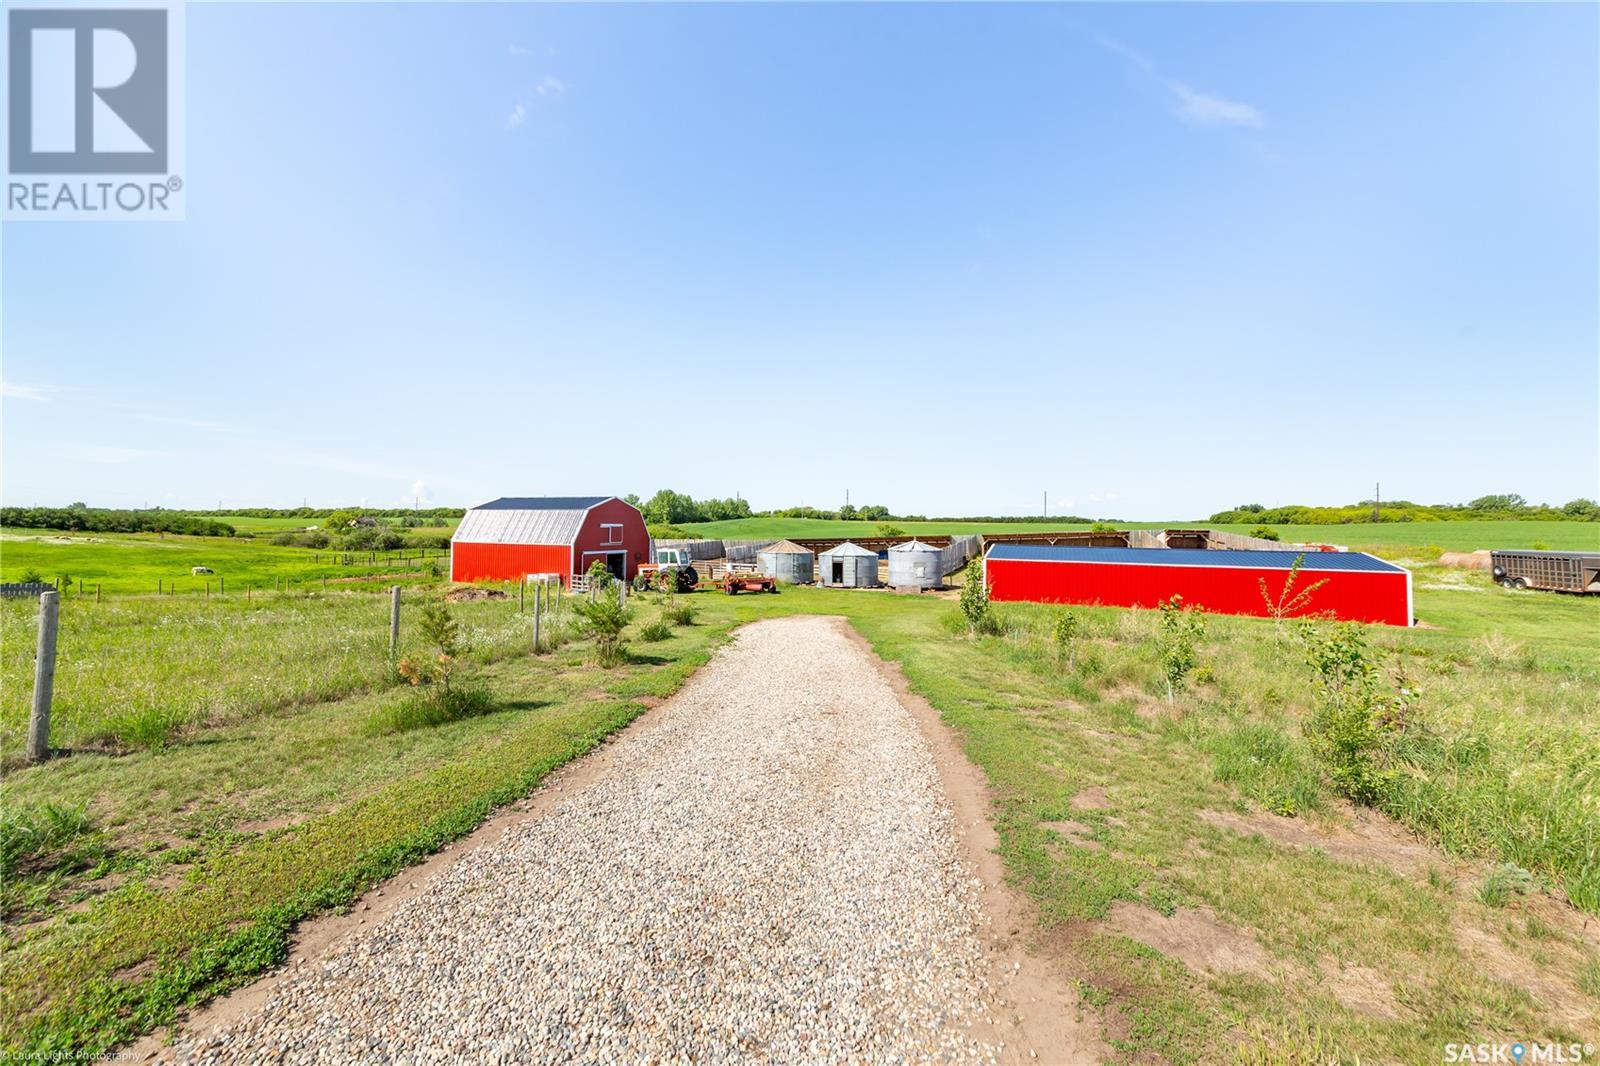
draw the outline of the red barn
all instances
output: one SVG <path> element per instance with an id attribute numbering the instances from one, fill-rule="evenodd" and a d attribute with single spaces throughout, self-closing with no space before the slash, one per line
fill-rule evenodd
<path id="1" fill-rule="evenodd" d="M 503 580 L 519 581 L 529 574 L 558 574 L 569 588 L 572 575 L 584 573 L 598 559 L 619 579 L 631 581 L 641 564 L 649 560 L 650 536 L 638 509 L 616 497 L 504 497 L 468 510 L 452 538 L 451 579 L 456 582 Z"/>
<path id="2" fill-rule="evenodd" d="M 1291 550 L 1230 550 L 1040 546 L 1000 543 L 991 547 L 984 560 L 985 581 L 993 600 L 1156 608 L 1174 595 L 1214 613 L 1271 616 L 1260 587 L 1263 580 L 1273 601 L 1281 601 L 1294 558 L 1303 554 L 1304 562 L 1290 597 L 1318 582 L 1323 582 L 1294 615 L 1330 614 L 1338 619 L 1403 626 L 1413 625 L 1411 574 L 1406 569 L 1363 553 L 1298 552 Z"/>

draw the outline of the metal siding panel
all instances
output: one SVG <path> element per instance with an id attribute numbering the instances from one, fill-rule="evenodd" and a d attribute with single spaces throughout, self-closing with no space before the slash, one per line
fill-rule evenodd
<path id="1" fill-rule="evenodd" d="M 569 550 L 565 545 L 541 545 L 463 543 L 452 546 L 452 582 L 488 581 L 519 581 L 528 573 L 555 573 L 563 575 L 564 584 L 570 579 Z"/>
<path id="2" fill-rule="evenodd" d="M 1265 579 L 1270 594 L 1276 597 L 1284 586 L 1285 572 L 1278 569 L 1249 569 L 1233 566 L 1209 568 L 1010 560 L 991 557 L 985 563 L 993 600 L 1155 608 L 1177 594 L 1187 603 L 1216 613 L 1259 616 L 1269 615 L 1259 584 Z M 1327 580 L 1296 615 L 1330 614 L 1339 619 L 1404 626 L 1411 625 L 1408 571 L 1367 571 L 1329 572 L 1299 579 L 1295 588 L 1304 589 L 1317 580 Z"/>
<path id="3" fill-rule="evenodd" d="M 1403 568 L 1365 553 L 1334 553 L 1311 551 L 1230 550 L 1154 548 L 1118 548 L 1033 545 L 999 543 L 992 546 L 989 553 L 994 559 L 1107 564 L 1222 567 L 1288 570 L 1297 557 L 1303 557 L 1304 571 L 1349 571 L 1399 573 Z"/>

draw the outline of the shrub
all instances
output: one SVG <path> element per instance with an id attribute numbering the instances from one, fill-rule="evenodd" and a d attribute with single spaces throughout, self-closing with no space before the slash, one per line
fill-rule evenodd
<path id="1" fill-rule="evenodd" d="M 1205 630 L 1204 612 L 1200 607 L 1184 608 L 1181 596 L 1175 595 L 1161 605 L 1157 642 L 1169 704 L 1173 702 L 1176 693 L 1184 688 L 1189 675 L 1198 662 L 1197 644 L 1203 638 Z"/>
<path id="2" fill-rule="evenodd" d="M 585 574 L 591 595 L 602 593 L 609 589 L 615 580 L 605 563 L 597 559 L 590 566 Z"/>
<path id="3" fill-rule="evenodd" d="M 689 626 L 694 624 L 696 609 L 692 603 L 677 603 L 666 608 L 663 613 L 663 618 L 677 626 Z"/>
<path id="4" fill-rule="evenodd" d="M 573 605 L 579 630 L 594 640 L 596 661 L 603 667 L 609 668 L 620 664 L 626 658 L 626 645 L 623 639 L 624 631 L 632 612 L 624 606 L 620 596 L 603 587 L 588 597 L 575 598 Z"/>
<path id="5" fill-rule="evenodd" d="M 1079 620 L 1077 615 L 1070 611 L 1063 611 L 1057 616 L 1053 628 L 1053 638 L 1057 653 L 1058 661 L 1065 661 L 1070 669 L 1075 666 L 1076 644 Z"/>
<path id="6" fill-rule="evenodd" d="M 271 537 L 269 543 L 275 546 L 296 546 L 298 543 L 297 535 L 292 532 L 282 532 Z"/>
<path id="7" fill-rule="evenodd" d="M 1251 530 L 1249 536 L 1257 538 L 1272 541 L 1278 541 L 1281 539 L 1276 530 L 1269 526 L 1265 525 L 1258 525 Z"/>
<path id="8" fill-rule="evenodd" d="M 992 626 L 988 593 L 984 580 L 983 566 L 980 560 L 974 559 L 967 567 L 959 601 L 960 611 L 966 621 L 969 634 L 975 634 Z"/>
<path id="9" fill-rule="evenodd" d="M 662 617 L 653 621 L 642 627 L 640 631 L 640 639 L 646 642 L 657 642 L 667 639 L 671 634 L 671 625 Z"/>
<path id="10" fill-rule="evenodd" d="M 1387 766 L 1389 739 L 1403 727 L 1406 712 L 1417 694 L 1406 685 L 1388 693 L 1381 684 L 1376 664 L 1372 661 L 1361 626 L 1348 622 L 1321 629 L 1307 622 L 1302 631 L 1306 644 L 1308 661 L 1314 673 L 1317 705 L 1308 725 L 1308 735 L 1314 751 L 1325 766 L 1334 788 L 1357 803 L 1375 804 L 1387 791 L 1395 772 Z"/>
<path id="11" fill-rule="evenodd" d="M 44 584 L 44 579 L 40 572 L 35 569 L 30 568 L 24 572 L 20 579 L 23 584 Z"/>

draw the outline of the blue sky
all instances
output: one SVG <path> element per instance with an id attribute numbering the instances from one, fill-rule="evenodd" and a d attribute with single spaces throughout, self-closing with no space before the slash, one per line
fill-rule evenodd
<path id="1" fill-rule="evenodd" d="M 1596 493 L 1600 475 L 1600 229 L 1595 5 L 249 6 L 188 6 L 187 221 L 176 224 L 6 224 L 2 236 L 5 502 L 193 506 L 468 503 L 507 493 L 741 492 L 757 507 L 880 502 L 901 513 L 1036 513 L 1047 490 L 1053 512 L 1152 519 L 1197 517 L 1241 502 L 1348 502 L 1371 494 L 1441 502 L 1508 490 L 1553 503 Z"/>

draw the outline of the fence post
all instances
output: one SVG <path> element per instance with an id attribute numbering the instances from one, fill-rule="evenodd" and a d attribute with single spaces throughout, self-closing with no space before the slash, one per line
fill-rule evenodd
<path id="1" fill-rule="evenodd" d="M 49 591 L 40 594 L 40 603 L 33 697 L 27 737 L 27 760 L 32 763 L 43 762 L 49 755 L 49 734 L 58 629 L 59 592 Z"/>
<path id="2" fill-rule="evenodd" d="M 102 599 L 102 587 L 100 583 L 97 583 L 96 588 L 96 602 L 100 603 Z"/>
<path id="3" fill-rule="evenodd" d="M 225 577 L 219 577 L 219 595 L 225 595 Z"/>
<path id="4" fill-rule="evenodd" d="M 534 651 L 537 655 L 541 649 L 541 619 L 543 604 L 543 593 L 544 581 L 535 584 L 535 600 Z"/>
<path id="5" fill-rule="evenodd" d="M 525 592 L 527 581 L 526 574 L 519 584 L 518 609 L 518 614 L 524 613 L 525 609 Z"/>
<path id="6" fill-rule="evenodd" d="M 401 596 L 401 586 L 397 584 L 391 587 L 391 607 L 389 651 L 392 660 L 397 654 L 399 642 L 400 630 Z"/>

